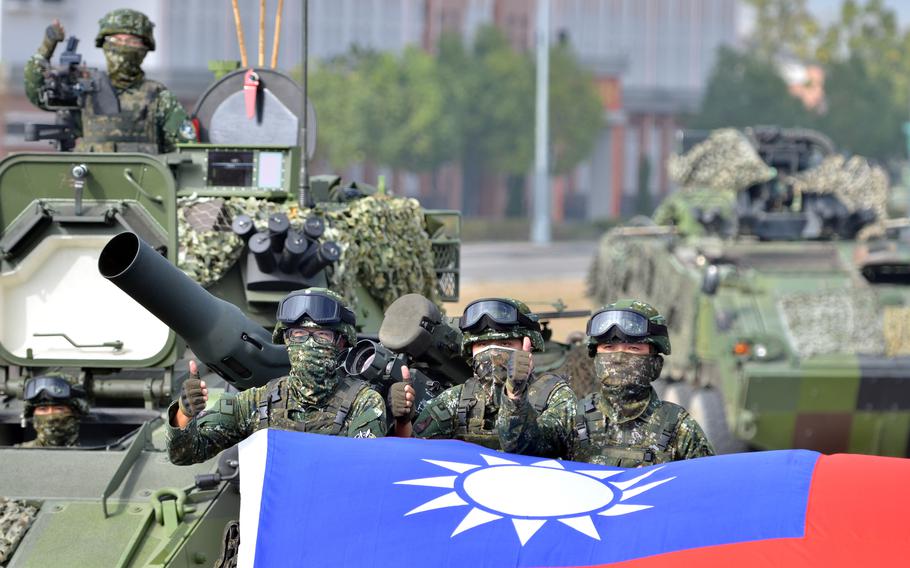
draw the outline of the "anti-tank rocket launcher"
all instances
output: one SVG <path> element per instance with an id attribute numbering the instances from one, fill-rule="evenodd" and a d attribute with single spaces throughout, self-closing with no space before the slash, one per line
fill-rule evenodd
<path id="1" fill-rule="evenodd" d="M 418 294 L 408 294 L 399 298 L 387 308 L 379 333 L 380 343 L 367 339 L 359 341 L 348 353 L 344 362 L 345 371 L 379 386 L 384 393 L 392 383 L 404 380 L 401 368 L 408 366 L 416 396 L 416 409 L 420 409 L 423 403 L 433 398 L 450 386 L 462 383 L 472 375 L 472 371 L 461 356 L 462 333 L 454 322 L 442 314 L 433 302 Z"/>

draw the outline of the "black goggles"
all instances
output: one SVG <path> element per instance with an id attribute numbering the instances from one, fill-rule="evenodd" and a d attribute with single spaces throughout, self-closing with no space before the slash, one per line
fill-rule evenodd
<path id="1" fill-rule="evenodd" d="M 462 331 L 476 331 L 488 328 L 499 329 L 505 327 L 523 326 L 528 329 L 540 331 L 539 323 L 527 315 L 522 313 L 512 304 L 499 300 L 477 300 L 467 306 L 459 321 L 459 326 Z"/>
<path id="2" fill-rule="evenodd" d="M 28 402 L 35 402 L 39 400 L 67 400 L 71 398 L 73 394 L 73 388 L 67 380 L 57 377 L 48 377 L 42 376 L 28 380 L 25 386 L 23 399 Z"/>
<path id="3" fill-rule="evenodd" d="M 586 332 L 589 337 L 597 338 L 606 334 L 615 326 L 628 337 L 641 338 L 652 336 L 668 336 L 666 325 L 654 324 L 646 317 L 636 312 L 629 310 L 607 310 L 596 313 L 588 322 Z"/>
<path id="4" fill-rule="evenodd" d="M 354 326 L 356 322 L 355 313 L 330 297 L 316 294 L 303 294 L 287 297 L 280 303 L 277 314 L 277 320 L 287 325 L 292 325 L 298 323 L 306 316 L 316 324 L 329 324 L 348 323 Z"/>

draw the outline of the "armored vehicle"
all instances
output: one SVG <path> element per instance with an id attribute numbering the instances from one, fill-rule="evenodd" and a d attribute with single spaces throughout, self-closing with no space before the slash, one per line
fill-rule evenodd
<path id="1" fill-rule="evenodd" d="M 668 169 L 682 189 L 658 208 L 653 217 L 605 234 L 590 273 L 590 293 L 597 302 L 605 303 L 621 297 L 637 297 L 656 304 L 668 318 L 673 351 L 664 368 L 664 397 L 687 406 L 719 450 L 809 448 L 825 452 L 851 452 L 903 456 L 910 452 L 910 352 L 906 325 L 910 314 L 908 243 L 900 237 L 897 222 L 885 219 L 888 182 L 885 172 L 858 157 L 847 159 L 834 153 L 831 142 L 816 132 L 765 127 L 741 131 L 725 130 L 682 139 L 683 153 L 672 158 Z"/>
<path id="2" fill-rule="evenodd" d="M 0 461 L 0 566 L 210 566 L 219 557 L 224 526 L 239 513 L 236 454 L 193 466 L 177 468 L 167 461 L 162 412 L 179 391 L 190 356 L 202 360 L 214 374 L 208 375 L 212 403 L 226 389 L 250 387 L 287 372 L 284 348 L 270 343 L 277 301 L 293 289 L 326 285 L 345 295 L 357 311 L 358 333 L 375 338 L 385 309 L 402 294 L 421 293 L 432 306 L 458 297 L 459 213 L 423 210 L 415 200 L 391 196 L 383 188 L 343 182 L 337 176 L 301 176 L 300 103 L 303 91 L 288 76 L 268 68 L 227 73 L 202 95 L 194 111 L 201 140 L 165 155 L 93 153 L 17 154 L 0 161 Z M 90 411 L 82 417 L 78 447 L 15 447 L 34 436 L 22 402 L 25 381 L 58 368 L 87 393 Z M 315 133 L 315 117 L 310 116 L 308 132 Z"/>

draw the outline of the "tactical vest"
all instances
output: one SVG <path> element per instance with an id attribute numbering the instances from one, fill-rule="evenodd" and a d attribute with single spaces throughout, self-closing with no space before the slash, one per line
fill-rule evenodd
<path id="1" fill-rule="evenodd" d="M 500 449 L 500 442 L 498 433 L 495 429 L 495 415 L 491 419 L 491 428 L 486 428 L 485 423 L 486 404 L 477 398 L 477 393 L 481 390 L 480 381 L 474 377 L 464 383 L 456 409 L 455 436 L 465 441 L 478 444 L 493 449 Z M 564 379 L 556 374 L 546 374 L 535 378 L 528 389 L 528 400 L 534 409 L 539 413 L 546 409 L 549 396 Z"/>
<path id="2" fill-rule="evenodd" d="M 576 461 L 589 461 L 598 456 L 606 458 L 606 465 L 621 467 L 633 467 L 646 466 L 673 461 L 676 457 L 672 447 L 684 408 L 670 403 L 662 403 L 655 412 L 655 419 L 649 422 L 649 426 L 658 427 L 656 445 L 644 445 L 641 436 L 633 436 L 633 429 L 623 430 L 619 441 L 608 439 L 606 417 L 597 407 L 596 401 L 601 395 L 595 392 L 589 394 L 579 402 L 579 410 L 575 417 L 575 430 L 576 436 L 572 459 Z"/>
<path id="3" fill-rule="evenodd" d="M 269 428 L 333 435 L 341 434 L 352 405 L 359 394 L 370 386 L 364 381 L 343 376 L 336 391 L 323 407 L 314 410 L 312 406 L 308 408 L 299 401 L 288 401 L 287 376 L 269 382 L 266 395 L 260 400 L 254 417 L 255 421 L 253 431 Z M 308 411 L 309 417 L 306 422 L 291 419 L 291 412 L 303 413 Z"/>
<path id="4" fill-rule="evenodd" d="M 111 99 L 112 88 L 107 73 L 99 72 L 96 78 L 99 87 L 98 91 L 88 94 L 82 112 L 82 137 L 76 148 L 77 151 L 101 152 L 141 152 L 153 154 L 159 153 L 159 136 L 156 117 L 157 98 L 165 88 L 161 83 L 149 80 L 142 80 L 138 86 L 117 94 Z"/>

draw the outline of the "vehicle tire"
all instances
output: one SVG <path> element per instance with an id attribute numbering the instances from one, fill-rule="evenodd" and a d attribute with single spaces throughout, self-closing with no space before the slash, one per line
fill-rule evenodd
<path id="1" fill-rule="evenodd" d="M 746 451 L 747 447 L 746 443 L 736 438 L 730 430 L 726 416 L 723 398 L 718 388 L 703 387 L 694 390 L 688 402 L 685 406 L 689 413 L 699 424 L 713 446 L 717 454 L 737 453 Z"/>

